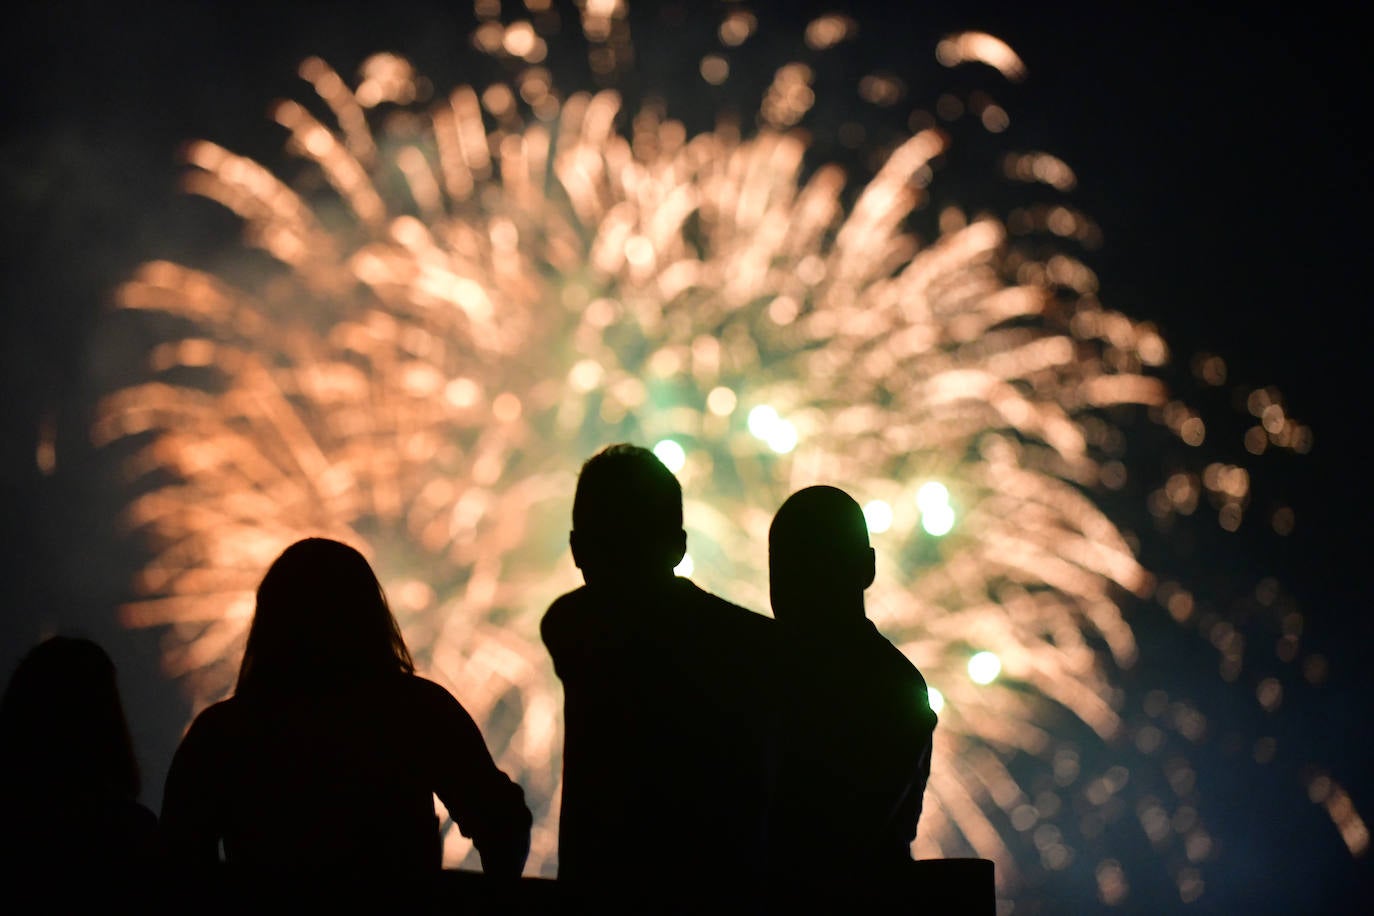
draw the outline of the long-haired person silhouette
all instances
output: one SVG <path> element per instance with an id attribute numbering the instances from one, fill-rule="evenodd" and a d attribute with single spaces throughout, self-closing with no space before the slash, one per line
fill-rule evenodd
<path id="1" fill-rule="evenodd" d="M 115 668 L 107 652 L 87 638 L 54 636 L 33 647 L 16 666 L 0 704 L 0 876 L 7 897 L 41 900 L 41 905 L 59 910 L 77 890 L 104 894 L 108 900 L 151 880 L 158 862 L 156 818 L 138 802 L 140 774 L 118 688 Z"/>
<path id="2" fill-rule="evenodd" d="M 234 696 L 201 712 L 176 751 L 166 783 L 161 822 L 170 855 L 183 866 L 212 867 L 222 857 L 233 874 L 363 879 L 370 876 L 435 875 L 441 867 L 441 842 L 433 801 L 436 793 L 463 834 L 473 839 L 486 874 L 517 877 L 527 857 L 531 819 L 521 788 L 496 767 L 475 722 L 454 697 L 437 684 L 415 675 L 413 662 L 375 574 L 360 552 L 334 540 L 311 538 L 294 543 L 276 559 L 262 580 Z"/>

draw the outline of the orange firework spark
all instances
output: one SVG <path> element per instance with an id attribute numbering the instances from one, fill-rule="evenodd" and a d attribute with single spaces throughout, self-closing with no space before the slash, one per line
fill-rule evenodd
<path id="1" fill-rule="evenodd" d="M 300 66 L 333 122 L 295 101 L 278 103 L 272 115 L 327 191 L 296 188 L 260 164 L 206 140 L 189 146 L 187 188 L 236 212 L 265 267 L 243 283 L 166 261 L 145 264 L 117 293 L 121 308 L 172 314 L 194 329 L 153 349 L 150 379 L 107 397 L 95 428 L 97 442 L 133 441 L 132 471 L 171 479 L 132 501 L 127 516 L 155 549 L 122 616 L 128 626 L 167 628 L 165 664 L 203 706 L 230 691 L 260 574 L 283 547 L 306 534 L 338 537 L 369 552 L 427 674 L 451 688 L 482 725 L 499 763 L 524 784 L 538 815 L 530 870 L 554 870 L 562 696 L 537 634 L 541 611 L 577 580 L 564 546 L 575 471 L 587 454 L 617 439 L 652 443 L 684 482 L 690 558 L 702 583 L 756 609 L 766 607 L 766 531 L 773 509 L 798 485 L 839 481 L 864 501 L 882 564 L 869 607 L 877 623 L 915 662 L 944 699 L 918 855 L 974 852 L 998 860 L 1004 888 L 1015 885 L 1015 861 L 992 815 L 1029 827 L 1039 816 L 1007 769 L 1014 754 L 1051 754 L 1043 710 L 1062 706 L 1104 738 L 1120 731 L 1110 672 L 1137 654 L 1122 599 L 1153 593 L 1153 581 L 1091 493 L 1122 480 L 1104 410 L 1123 404 L 1152 405 L 1185 443 L 1203 435 L 1202 420 L 1172 401 L 1152 372 L 1169 354 L 1157 332 L 1099 304 L 1093 272 L 1062 250 L 1040 258 L 1007 241 L 1012 230 L 1080 238 L 1094 229 L 1064 205 L 997 218 L 943 211 L 938 238 L 923 244 L 908 228 L 950 138 L 935 127 L 914 132 L 861 187 L 836 166 L 804 167 L 811 71 L 797 62 L 778 69 L 752 133 L 727 126 L 693 134 L 652 105 L 628 112 L 614 91 L 560 93 L 540 63 L 550 50 L 532 22 L 502 23 L 479 7 L 476 47 L 518 65 L 512 79 L 456 90 L 429 104 L 408 61 L 389 53 L 369 58 L 352 87 L 319 58 Z M 614 74 L 629 61 L 623 3 L 589 1 L 581 7 L 594 73 Z M 981 61 L 1017 81 L 1026 70 L 1009 46 L 987 34 L 963 34 L 939 43 L 941 62 Z M 1165 513 L 1207 492 L 1244 504 L 1244 470 L 1220 465 L 1161 490 Z M 1007 156 L 1006 175 L 1063 192 L 1075 183 L 1070 167 L 1046 153 Z M 833 15 L 810 23 L 805 40 L 815 50 L 840 44 L 853 23 Z M 718 32 L 727 47 L 745 40 L 755 22 L 733 12 Z M 706 56 L 700 74 L 711 84 L 727 79 L 724 59 Z M 462 861 L 467 841 L 448 830 L 446 862 Z M 1115 863 L 1098 868 L 1102 887 L 1123 886 Z M 995 133 L 1007 114 L 985 105 L 982 124 Z M 880 79 L 863 90 L 880 99 L 896 90 Z"/>

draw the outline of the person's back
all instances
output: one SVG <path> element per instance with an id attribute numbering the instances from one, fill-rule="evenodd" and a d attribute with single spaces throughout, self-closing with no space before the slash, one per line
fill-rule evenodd
<path id="1" fill-rule="evenodd" d="M 771 860 L 781 897 L 802 897 L 818 891 L 878 901 L 910 877 L 911 854 L 929 768 L 934 715 L 929 708 L 925 681 L 915 667 L 865 616 L 863 593 L 874 578 L 874 561 L 861 508 L 846 494 L 832 487 L 809 487 L 791 496 L 779 511 L 770 530 L 770 591 L 782 642 L 780 690 L 786 698 L 779 719 L 780 762 L 773 810 Z"/>
<path id="2" fill-rule="evenodd" d="M 832 632 L 824 641 L 783 630 L 780 682 L 787 698 L 780 717 L 780 758 L 772 823 L 773 857 L 784 880 L 833 885 L 901 880 L 910 861 L 928 770 L 933 714 L 929 713 L 924 680 L 911 663 L 866 620 L 846 632 Z"/>
<path id="3" fill-rule="evenodd" d="M 390 873 L 435 871 L 441 866 L 440 837 L 433 799 L 436 792 L 467 835 L 497 844 L 521 845 L 523 799 L 521 791 L 493 766 L 476 725 L 444 688 L 414 675 L 397 674 L 348 685 L 261 700 L 232 697 L 202 712 L 186 736 L 168 779 L 162 824 L 174 841 L 200 843 L 202 860 L 215 851 L 207 846 L 217 836 L 226 863 L 237 870 L 260 872 Z"/>
<path id="4" fill-rule="evenodd" d="M 287 549 L 264 577 L 235 696 L 200 713 L 177 750 L 166 782 L 161 823 L 170 853 L 194 875 L 214 869 L 220 858 L 242 880 L 298 878 L 327 892 L 329 882 L 355 883 L 437 873 L 441 865 L 440 837 L 432 799 L 437 794 L 462 832 L 473 839 L 486 873 L 517 877 L 528 852 L 530 817 L 521 789 L 495 766 L 475 722 L 444 688 L 417 676 L 374 575 L 358 552 L 331 540 L 307 539 Z"/>
<path id="5" fill-rule="evenodd" d="M 713 905 L 726 908 L 752 892 L 763 862 L 769 753 L 766 719 L 772 652 L 772 621 L 707 593 L 671 572 L 684 552 L 680 487 L 651 452 L 614 445 L 584 466 L 574 507 L 573 552 L 587 585 L 557 600 L 544 617 L 541 631 L 565 690 L 564 772 L 559 837 L 559 880 L 602 907 L 641 906 L 648 912 Z"/>
<path id="6" fill-rule="evenodd" d="M 764 671 L 772 637 L 768 619 L 731 604 L 680 578 L 664 589 L 621 604 L 586 587 L 557 600 L 545 617 L 543 634 L 565 689 L 565 728 L 563 804 L 560 823 L 559 878 L 623 881 L 637 875 L 651 878 L 691 874 L 708 883 L 723 879 L 758 855 L 763 844 L 767 751 L 761 730 L 766 722 Z"/>

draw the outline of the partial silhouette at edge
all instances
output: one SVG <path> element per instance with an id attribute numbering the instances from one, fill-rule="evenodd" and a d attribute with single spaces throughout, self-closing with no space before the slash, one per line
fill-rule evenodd
<path id="1" fill-rule="evenodd" d="M 140 775 L 112 660 L 102 647 L 89 639 L 60 635 L 46 639 L 30 650 L 16 666 L 0 703 L 0 803 L 0 875 L 10 902 L 41 901 L 41 906 L 59 909 L 97 892 L 110 904 L 153 904 L 161 875 L 156 819 L 139 801 Z"/>

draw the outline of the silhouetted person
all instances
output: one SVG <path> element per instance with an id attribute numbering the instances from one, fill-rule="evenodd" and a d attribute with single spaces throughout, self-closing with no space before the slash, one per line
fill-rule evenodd
<path id="1" fill-rule="evenodd" d="M 528 852 L 531 817 L 520 788 L 495 766 L 476 723 L 446 689 L 418 676 L 381 587 L 363 555 L 333 540 L 310 538 L 291 545 L 273 562 L 261 583 L 234 696 L 199 713 L 176 752 L 166 781 L 161 822 L 169 852 L 194 874 L 209 875 L 221 855 L 239 886 L 305 881 L 322 893 L 397 878 L 397 887 L 418 899 L 441 869 L 441 841 L 433 800 L 436 793 L 463 834 L 473 839 L 487 875 L 518 877 Z"/>
<path id="2" fill-rule="evenodd" d="M 814 903 L 832 895 L 867 907 L 900 893 L 911 877 L 910 843 L 915 839 L 930 762 L 931 740 L 936 718 L 930 709 L 924 679 L 911 662 L 866 619 L 864 592 L 875 578 L 875 559 L 862 510 L 846 493 L 833 487 L 815 486 L 793 493 L 777 512 L 769 532 L 770 595 L 783 646 L 779 768 L 772 820 L 772 862 L 781 899 Z"/>
<path id="3" fill-rule="evenodd" d="M 75 900 L 102 897 L 107 905 L 149 903 L 150 885 L 158 879 L 157 821 L 151 811 L 138 803 L 140 775 L 117 685 L 115 667 L 103 648 L 88 639 L 55 636 L 35 646 L 17 665 L 0 704 L 0 816 L 0 882 L 6 900 L 58 911 Z"/>
<path id="4" fill-rule="evenodd" d="M 772 657 L 772 621 L 708 593 L 673 572 L 685 553 L 681 487 L 670 471 L 647 449 L 624 444 L 610 446 L 587 461 L 580 473 L 572 513 L 571 549 L 586 585 L 556 600 L 542 620 L 542 634 L 565 690 L 565 734 L 558 879 L 584 907 L 638 912 L 701 911 L 744 908 L 756 894 L 763 876 L 768 755 L 766 691 Z"/>

